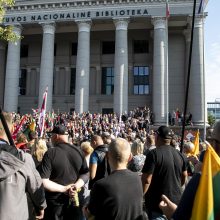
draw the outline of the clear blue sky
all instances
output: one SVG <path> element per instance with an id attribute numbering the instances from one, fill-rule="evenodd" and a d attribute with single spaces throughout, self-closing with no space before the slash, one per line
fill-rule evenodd
<path id="1" fill-rule="evenodd" d="M 206 101 L 208 102 L 213 101 L 214 103 L 215 99 L 220 102 L 220 18 L 219 20 L 220 13 L 219 15 L 220 9 L 220 0 L 209 0 L 208 4 L 205 10 L 208 14 L 208 15 L 205 21 L 205 61 L 206 83 Z"/>

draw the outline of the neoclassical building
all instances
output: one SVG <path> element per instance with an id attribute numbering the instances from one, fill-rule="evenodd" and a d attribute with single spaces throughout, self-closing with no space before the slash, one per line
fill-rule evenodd
<path id="1" fill-rule="evenodd" d="M 41 106 L 43 93 L 48 85 L 47 110 L 63 111 L 67 112 L 73 110 L 80 113 L 85 111 L 96 112 L 116 112 L 120 114 L 138 107 L 149 106 L 155 114 L 155 123 L 160 124 L 166 122 L 167 114 L 177 108 L 183 112 L 184 106 L 185 92 L 192 20 L 193 0 L 169 0 L 170 16 L 168 20 L 166 16 L 166 0 L 47 0 L 16 0 L 16 5 L 8 10 L 4 20 L 4 24 L 14 26 L 14 32 L 23 37 L 16 42 L 0 43 L 0 103 L 6 111 L 18 111 L 22 113 L 31 112 L 31 109 Z M 194 123 L 199 125 L 204 123 L 204 67 L 203 40 L 204 16 L 196 14 L 194 37 L 188 108 L 192 114 Z"/>

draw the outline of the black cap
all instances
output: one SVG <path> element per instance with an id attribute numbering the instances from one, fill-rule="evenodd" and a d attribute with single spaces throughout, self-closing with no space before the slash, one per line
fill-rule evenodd
<path id="1" fill-rule="evenodd" d="M 159 136 L 162 138 L 167 139 L 172 139 L 173 135 L 173 133 L 169 127 L 165 126 L 160 126 L 156 132 L 158 135 Z"/>
<path id="2" fill-rule="evenodd" d="M 51 132 L 47 132 L 49 133 L 61 135 L 67 135 L 68 133 L 66 127 L 63 125 L 55 125 L 52 131 Z"/>

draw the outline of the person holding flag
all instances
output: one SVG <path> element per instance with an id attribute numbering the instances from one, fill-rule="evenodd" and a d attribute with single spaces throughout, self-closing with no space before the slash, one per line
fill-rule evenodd
<path id="1" fill-rule="evenodd" d="M 43 135 L 45 120 L 46 110 L 47 98 L 48 88 L 47 86 L 46 90 L 43 95 L 43 100 L 39 116 L 38 126 L 39 128 L 39 137 L 42 137 Z"/>
<path id="2" fill-rule="evenodd" d="M 220 179 L 220 120 L 214 125 L 214 129 L 210 141 L 211 145 L 208 147 L 204 156 L 203 163 L 202 172 L 195 174 L 187 186 L 183 194 L 180 202 L 178 206 L 172 202 L 169 198 L 162 194 L 162 200 L 159 205 L 159 206 L 168 219 L 181 220 L 198 220 L 216 220 L 220 219 L 220 195 L 219 191 Z"/>

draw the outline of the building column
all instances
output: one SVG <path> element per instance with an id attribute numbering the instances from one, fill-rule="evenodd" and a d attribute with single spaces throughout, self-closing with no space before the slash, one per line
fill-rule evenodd
<path id="1" fill-rule="evenodd" d="M 43 32 L 43 39 L 41 57 L 40 75 L 39 86 L 39 88 L 38 107 L 41 107 L 43 98 L 43 93 L 45 92 L 47 85 L 48 87 L 47 103 L 46 110 L 51 112 L 52 106 L 53 84 L 54 63 L 54 49 L 55 29 L 55 24 L 53 23 L 44 23 L 42 24 Z"/>
<path id="2" fill-rule="evenodd" d="M 4 90 L 5 74 L 5 67 L 6 51 L 6 44 L 2 41 L 0 41 L 0 107 L 3 107 L 4 94 Z"/>
<path id="3" fill-rule="evenodd" d="M 185 37 L 185 70 L 184 85 L 185 85 L 184 88 L 186 88 L 187 80 L 188 70 L 189 54 L 190 47 L 191 35 L 191 29 L 188 28 L 184 30 L 183 33 Z M 185 90 L 184 91 L 185 93 Z"/>
<path id="4" fill-rule="evenodd" d="M 60 77 L 60 67 L 58 66 L 57 65 L 54 69 L 53 84 L 54 82 L 53 87 L 54 88 L 53 91 L 54 95 L 59 95 L 60 93 L 59 89 Z"/>
<path id="5" fill-rule="evenodd" d="M 6 66 L 5 86 L 4 99 L 4 110 L 10 112 L 17 112 L 18 102 L 18 91 L 19 81 L 20 61 L 20 48 L 21 40 L 19 39 L 14 42 L 9 42 L 8 45 L 7 61 Z M 22 29 L 20 25 L 13 26 L 13 30 L 18 37 L 20 37 Z"/>
<path id="6" fill-rule="evenodd" d="M 121 19 L 115 19 L 114 22 L 116 28 L 115 47 L 115 51 L 114 72 L 114 112 L 120 115 L 125 112 L 128 112 L 128 43 L 127 34 L 129 19 L 125 18 Z"/>
<path id="7" fill-rule="evenodd" d="M 203 38 L 204 30 L 203 32 L 204 23 L 204 19 L 203 15 L 198 15 L 200 16 L 196 16 L 195 20 L 194 29 L 194 36 L 192 52 L 191 71 L 190 77 L 188 107 L 188 111 L 190 111 L 193 117 L 192 116 L 193 124 L 196 125 L 203 125 L 204 123 L 204 111 L 206 111 L 205 106 L 205 97 L 204 90 L 205 92 L 204 73 L 204 43 Z"/>
<path id="8" fill-rule="evenodd" d="M 90 37 L 91 21 L 89 20 L 85 21 L 81 20 L 80 21 L 76 21 L 78 26 L 78 46 L 77 51 L 76 72 L 76 82 L 75 103 L 75 111 L 80 114 L 89 110 L 89 82 L 90 62 Z"/>
<path id="9" fill-rule="evenodd" d="M 157 125 L 166 124 L 167 116 L 168 112 L 167 111 L 167 88 L 166 84 L 167 78 L 167 51 L 168 42 L 167 31 L 166 18 L 164 17 L 155 17 L 151 19 L 154 26 L 154 45 L 153 66 L 153 102 L 154 124 Z"/>

